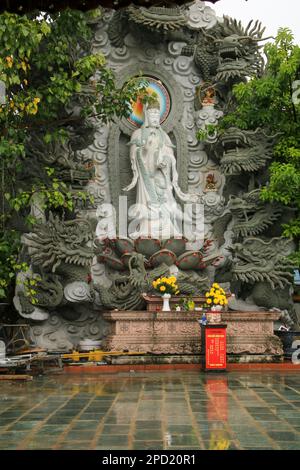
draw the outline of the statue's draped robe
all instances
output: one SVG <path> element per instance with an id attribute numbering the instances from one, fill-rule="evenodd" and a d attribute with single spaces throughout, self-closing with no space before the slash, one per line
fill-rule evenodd
<path id="1" fill-rule="evenodd" d="M 134 220 L 131 221 L 129 228 L 129 233 L 132 238 L 140 237 L 163 238 L 167 239 L 171 237 L 182 235 L 182 229 L 181 210 L 177 203 L 173 194 L 173 188 L 180 198 L 181 192 L 177 184 L 178 178 L 176 167 L 176 161 L 173 150 L 173 146 L 169 137 L 160 127 L 142 127 L 134 132 L 129 145 L 131 146 L 130 153 L 131 162 L 133 173 L 133 178 L 137 178 L 137 195 L 136 204 L 132 209 L 129 214 Z"/>

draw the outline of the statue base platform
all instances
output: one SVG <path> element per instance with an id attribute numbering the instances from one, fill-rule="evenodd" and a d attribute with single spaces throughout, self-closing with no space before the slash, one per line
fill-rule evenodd
<path id="1" fill-rule="evenodd" d="M 143 297 L 146 301 L 147 305 L 147 311 L 152 312 L 158 312 L 162 311 L 162 307 L 163 303 L 162 296 L 150 295 L 146 294 L 148 295 L 143 295 Z M 169 301 L 171 309 L 175 311 L 176 307 L 176 305 L 180 305 L 182 309 L 182 301 L 186 296 L 180 295 L 178 296 L 172 295 Z M 189 298 L 195 302 L 195 306 L 201 308 L 206 299 L 205 296 L 189 296 Z"/>
<path id="2" fill-rule="evenodd" d="M 199 320 L 202 314 L 198 311 L 190 312 L 158 312 L 136 311 L 111 311 L 103 314 L 103 318 L 110 324 L 110 330 L 108 336 L 102 341 L 102 349 L 108 351 L 131 351 L 156 354 L 201 354 L 201 340 Z M 222 312 L 222 323 L 227 324 L 227 354 L 234 355 L 256 355 L 263 355 L 270 358 L 283 355 L 282 344 L 278 337 L 274 335 L 273 327 L 274 321 L 279 319 L 280 313 L 257 311 L 259 312 Z"/>

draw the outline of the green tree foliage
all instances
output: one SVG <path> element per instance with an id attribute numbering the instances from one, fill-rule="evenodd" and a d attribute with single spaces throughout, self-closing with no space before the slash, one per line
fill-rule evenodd
<path id="1" fill-rule="evenodd" d="M 274 150 L 274 158 L 269 170 L 269 183 L 262 189 L 261 198 L 266 201 L 277 201 L 294 209 L 294 218 L 287 224 L 283 225 L 283 235 L 293 237 L 299 244 L 300 234 L 300 103 L 300 47 L 294 44 L 294 39 L 290 30 L 286 28 L 280 28 L 274 42 L 266 44 L 264 49 L 267 59 L 265 72 L 261 78 L 254 78 L 244 83 L 237 84 L 234 88 L 234 93 L 237 103 L 237 108 L 223 119 L 222 127 L 234 125 L 244 129 L 255 129 L 260 126 L 273 134 L 278 134 L 278 140 Z M 300 265 L 300 251 L 295 252 L 295 258 Z"/>
<path id="2" fill-rule="evenodd" d="M 91 122 L 96 118 L 104 122 L 128 115 L 131 100 L 136 98 L 140 90 L 144 90 L 142 81 L 129 82 L 121 89 L 117 88 L 113 72 L 107 67 L 102 53 L 92 51 L 93 24 L 101 14 L 101 8 L 87 13 L 69 9 L 53 14 L 43 14 L 19 15 L 4 13 L 0 15 L 0 80 L 5 86 L 5 97 L 1 96 L 0 113 L 0 177 L 1 187 L 0 274 L 0 298 L 5 297 L 16 272 L 20 267 L 17 261 L 20 247 L 20 234 L 36 222 L 30 213 L 30 208 L 33 197 L 38 197 L 46 210 L 73 211 L 77 200 L 85 201 L 88 196 L 84 189 L 74 192 L 68 183 L 50 165 L 46 165 L 42 155 L 49 155 L 51 148 L 61 149 L 64 144 L 72 145 L 78 134 L 84 137 L 93 131 Z M 37 150 L 42 157 L 37 159 Z"/>

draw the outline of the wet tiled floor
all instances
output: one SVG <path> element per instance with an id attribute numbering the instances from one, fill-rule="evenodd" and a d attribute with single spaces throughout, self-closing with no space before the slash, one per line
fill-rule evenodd
<path id="1" fill-rule="evenodd" d="M 267 372 L 251 373 L 206 374 L 198 372 L 177 372 L 139 373 L 108 375 L 66 375 L 39 377 L 27 383 L 0 382 L 0 449 L 149 449 L 154 450 L 171 449 L 300 449 L 300 374 Z"/>

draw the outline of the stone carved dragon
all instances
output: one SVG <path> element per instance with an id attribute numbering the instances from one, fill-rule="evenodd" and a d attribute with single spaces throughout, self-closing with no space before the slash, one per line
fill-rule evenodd
<path id="1" fill-rule="evenodd" d="M 152 282 L 159 277 L 164 275 L 169 276 L 169 267 L 163 264 L 156 268 L 148 272 L 143 267 L 143 263 L 139 263 L 138 254 L 132 255 L 132 261 L 129 274 L 123 274 L 115 275 L 113 279 L 112 285 L 109 289 L 99 284 L 94 284 L 94 289 L 99 295 L 100 305 L 108 309 L 129 310 L 139 310 L 145 308 L 145 302 L 141 294 L 151 291 L 152 287 Z M 180 272 L 177 276 L 177 280 L 181 294 L 202 294 L 208 287 L 209 282 L 207 277 L 201 277 L 196 273 L 185 274 Z"/>
<path id="2" fill-rule="evenodd" d="M 43 309 L 47 309 L 51 310 L 60 305 L 63 300 L 63 296 L 64 292 L 63 287 L 58 276 L 53 274 L 47 274 L 43 273 L 42 277 L 36 275 L 37 281 L 35 288 L 36 294 L 34 298 L 36 304 L 33 304 L 23 289 L 19 289 L 14 299 L 15 306 L 25 318 L 37 312 L 36 309 L 41 313 Z"/>
<path id="3" fill-rule="evenodd" d="M 110 241 L 110 245 L 114 247 L 115 252 L 110 248 L 105 247 L 108 241 L 104 242 L 104 247 L 96 241 L 95 246 L 99 261 L 104 263 L 109 267 L 120 272 L 117 274 L 111 274 L 112 285 L 109 289 L 98 284 L 93 285 L 99 295 L 100 305 L 110 309 L 115 308 L 122 310 L 137 310 L 143 308 L 145 303 L 142 294 L 152 290 L 152 282 L 157 278 L 164 275 L 169 275 L 170 271 L 170 266 L 175 258 L 175 254 L 169 250 L 159 250 L 155 243 L 159 240 L 140 240 L 137 244 L 144 253 L 135 251 L 133 243 L 129 240 L 120 240 Z M 181 271 L 178 272 L 177 277 L 179 289 L 182 294 L 201 294 L 208 286 L 208 280 L 206 276 L 201 276 L 194 271 L 189 270 L 188 274 Z M 150 254 L 153 249 L 156 249 L 158 256 L 154 259 L 155 251 L 149 261 L 144 254 Z M 177 244 L 177 250 L 182 240 L 176 240 Z M 123 256 L 119 256 L 123 251 Z"/>
<path id="4" fill-rule="evenodd" d="M 147 8 L 142 7 L 138 7 L 134 5 L 130 5 L 127 9 L 129 18 L 129 21 L 141 26 L 152 31 L 158 30 L 164 32 L 177 30 L 186 25 L 187 21 L 186 17 L 179 7 L 169 8 L 164 7 L 154 6 Z"/>
<path id="5" fill-rule="evenodd" d="M 262 233 L 272 225 L 282 214 L 282 207 L 276 203 L 265 203 L 260 198 L 260 189 L 256 189 L 239 196 L 230 195 L 227 207 L 231 212 L 233 220 L 233 226 L 232 228 L 235 238 L 242 237 L 250 237 L 258 235 Z"/>
<path id="6" fill-rule="evenodd" d="M 268 282 L 273 290 L 277 287 L 282 288 L 290 284 L 293 280 L 293 265 L 287 256 L 291 251 L 291 244 L 290 240 L 282 238 L 274 238 L 268 241 L 258 238 L 245 238 L 242 244 L 236 242 L 232 247 L 235 257 L 233 261 L 233 276 L 236 280 L 253 283 L 258 282 Z"/>
<path id="7" fill-rule="evenodd" d="M 223 214 L 213 223 L 213 233 L 214 237 L 218 242 L 220 248 L 225 242 L 224 234 L 229 226 L 233 234 L 233 239 L 237 241 L 245 237 L 252 237 L 263 234 L 282 216 L 283 210 L 281 205 L 277 203 L 266 203 L 260 199 L 260 189 L 255 189 L 246 193 L 237 196 L 231 194 Z"/>
<path id="8" fill-rule="evenodd" d="M 108 289 L 99 284 L 94 285 L 95 291 L 98 292 L 100 299 L 100 304 L 106 308 L 110 309 L 129 310 L 138 310 L 143 308 L 145 303 L 144 299 L 142 297 L 142 293 L 149 291 L 151 289 L 153 280 L 157 277 L 168 274 L 168 265 L 161 265 L 153 270 L 148 274 L 145 268 L 144 263 L 145 259 L 143 255 L 138 253 L 134 253 L 130 255 L 128 262 L 129 273 L 119 274 L 115 274 L 112 279 L 112 286 Z"/>
<path id="9" fill-rule="evenodd" d="M 24 235 L 24 243 L 27 245 L 33 264 L 39 266 L 47 272 L 55 273 L 59 267 L 65 263 L 74 265 L 76 267 L 84 267 L 88 273 L 93 256 L 93 251 L 91 245 L 93 237 L 93 228 L 90 221 L 83 219 L 76 219 L 67 221 L 63 221 L 58 217 L 54 216 L 50 213 L 47 224 L 36 224 L 34 232 Z"/>
<path id="10" fill-rule="evenodd" d="M 188 56 L 193 56 L 195 64 L 199 70 L 201 78 L 205 81 L 210 81 L 216 75 L 218 64 L 218 57 L 216 53 L 216 46 L 214 42 L 208 40 L 207 36 L 203 33 L 197 33 L 196 37 L 188 42 L 188 44 L 181 49 L 181 55 Z"/>
<path id="11" fill-rule="evenodd" d="M 37 134 L 33 134 L 26 144 L 26 149 L 31 158 L 30 175 L 32 178 L 32 171 L 36 165 L 36 170 L 40 172 L 41 165 L 55 168 L 57 177 L 65 182 L 70 183 L 75 186 L 83 186 L 87 184 L 90 179 L 94 177 L 94 171 L 93 162 L 90 160 L 83 161 L 77 157 L 77 153 L 73 148 L 80 149 L 80 137 L 81 139 L 78 128 L 76 136 L 73 136 L 73 140 L 62 142 L 54 140 L 46 144 L 43 137 Z M 88 130 L 86 132 L 88 135 Z"/>
<path id="12" fill-rule="evenodd" d="M 219 61 L 216 76 L 216 81 L 227 81 L 231 79 L 242 79 L 248 76 L 260 75 L 263 68 L 263 59 L 259 52 L 259 47 L 258 43 L 268 38 L 262 38 L 265 28 L 262 28 L 261 23 L 257 20 L 253 25 L 253 20 L 249 22 L 246 28 L 243 27 L 240 21 L 225 16 L 223 24 L 220 25 L 222 38 L 217 38 L 213 40 L 218 44 L 218 57 Z"/>
<path id="13" fill-rule="evenodd" d="M 156 256 L 150 257 L 151 263 L 146 259 L 145 254 L 136 252 L 130 240 L 121 240 L 111 241 L 111 246 L 118 252 L 117 256 L 112 256 L 112 250 L 96 243 L 92 247 L 93 229 L 91 223 L 87 220 L 78 219 L 67 221 L 63 221 L 51 214 L 47 224 L 38 224 L 33 232 L 24 236 L 24 241 L 28 249 L 35 270 L 44 273 L 41 282 L 37 284 L 36 307 L 58 307 L 64 302 L 91 303 L 94 299 L 94 289 L 99 295 L 98 305 L 108 309 L 116 308 L 125 310 L 142 308 L 145 304 L 141 294 L 151 290 L 153 280 L 162 275 L 168 275 L 170 266 L 169 257 L 172 261 L 177 257 L 170 249 L 158 250 L 154 240 L 140 240 L 141 247 L 147 255 L 154 245 L 157 252 Z M 112 285 L 109 289 L 99 284 L 89 286 L 88 281 L 92 260 L 95 254 L 99 256 L 99 260 L 106 263 L 108 267 L 113 270 L 110 277 Z M 188 274 L 179 273 L 178 278 L 179 286 L 182 293 L 198 293 L 207 287 L 207 278 L 194 273 Z M 181 266 L 191 263 L 202 263 L 202 254 L 195 258 L 195 253 L 185 252 L 181 260 Z M 20 305 L 23 313 L 28 314 L 35 310 L 27 298 L 19 292 Z M 179 240 L 170 240 L 168 247 L 180 253 L 186 243 Z M 60 289 L 56 290 L 49 284 L 50 280 L 58 285 Z M 216 256 L 209 261 L 215 261 Z M 56 291 L 55 300 L 53 297 Z"/>
<path id="14" fill-rule="evenodd" d="M 108 33 L 111 43 L 116 47 L 124 47 L 124 37 L 130 32 L 140 39 L 141 36 L 151 42 L 158 42 L 164 39 L 171 39 L 173 34 L 185 26 L 187 22 L 187 18 L 179 7 L 168 8 L 166 7 L 152 6 L 148 8 L 140 7 L 131 4 L 129 7 L 116 11 L 110 21 L 108 28 Z M 184 38 L 183 34 L 180 32 L 175 36 Z"/>
<path id="15" fill-rule="evenodd" d="M 267 39 L 262 37 L 264 30 L 261 26 L 261 23 L 257 21 L 253 24 L 252 20 L 245 29 L 241 23 L 231 18 L 225 16 L 223 23 L 219 23 L 214 29 L 210 30 L 210 34 L 203 30 L 195 35 L 181 51 L 182 55 L 193 56 L 195 64 L 198 67 L 201 77 L 204 81 L 225 82 L 232 80 L 241 80 L 248 76 L 258 75 L 262 72 L 263 66 L 263 59 L 259 52 L 259 47 L 258 42 Z"/>
<path id="16" fill-rule="evenodd" d="M 258 128 L 254 131 L 248 130 L 244 130 L 234 127 L 230 127 L 223 133 L 219 135 L 216 143 L 210 145 L 213 154 L 220 162 L 221 171 L 226 175 L 238 175 L 244 172 L 254 172 L 260 170 L 265 167 L 268 161 L 272 158 L 273 148 L 277 135 L 272 136 L 266 135 L 264 131 Z"/>
<path id="17" fill-rule="evenodd" d="M 44 308 L 52 310 L 67 302 L 89 302 L 93 297 L 87 282 L 93 257 L 92 241 L 93 237 L 93 229 L 90 222 L 84 219 L 79 219 L 64 221 L 50 214 L 47 223 L 36 225 L 33 232 L 23 236 L 23 243 L 27 247 L 32 263 L 32 277 L 36 277 L 38 281 L 35 287 L 36 293 L 33 305 L 23 289 L 17 289 L 14 301 L 16 308 L 22 316 L 27 316 L 33 319 L 37 318 L 37 314 Z"/>
<path id="18" fill-rule="evenodd" d="M 241 298 L 248 296 L 256 305 L 269 309 L 276 307 L 282 310 L 287 309 L 294 317 L 294 310 L 291 298 L 290 291 L 293 280 L 293 264 L 287 257 L 293 249 L 291 241 L 282 237 L 274 238 L 267 240 L 249 237 L 243 240 L 243 243 L 235 243 L 230 249 L 234 255 L 232 263 L 232 276 L 235 281 L 239 281 L 242 287 L 241 292 Z"/>

